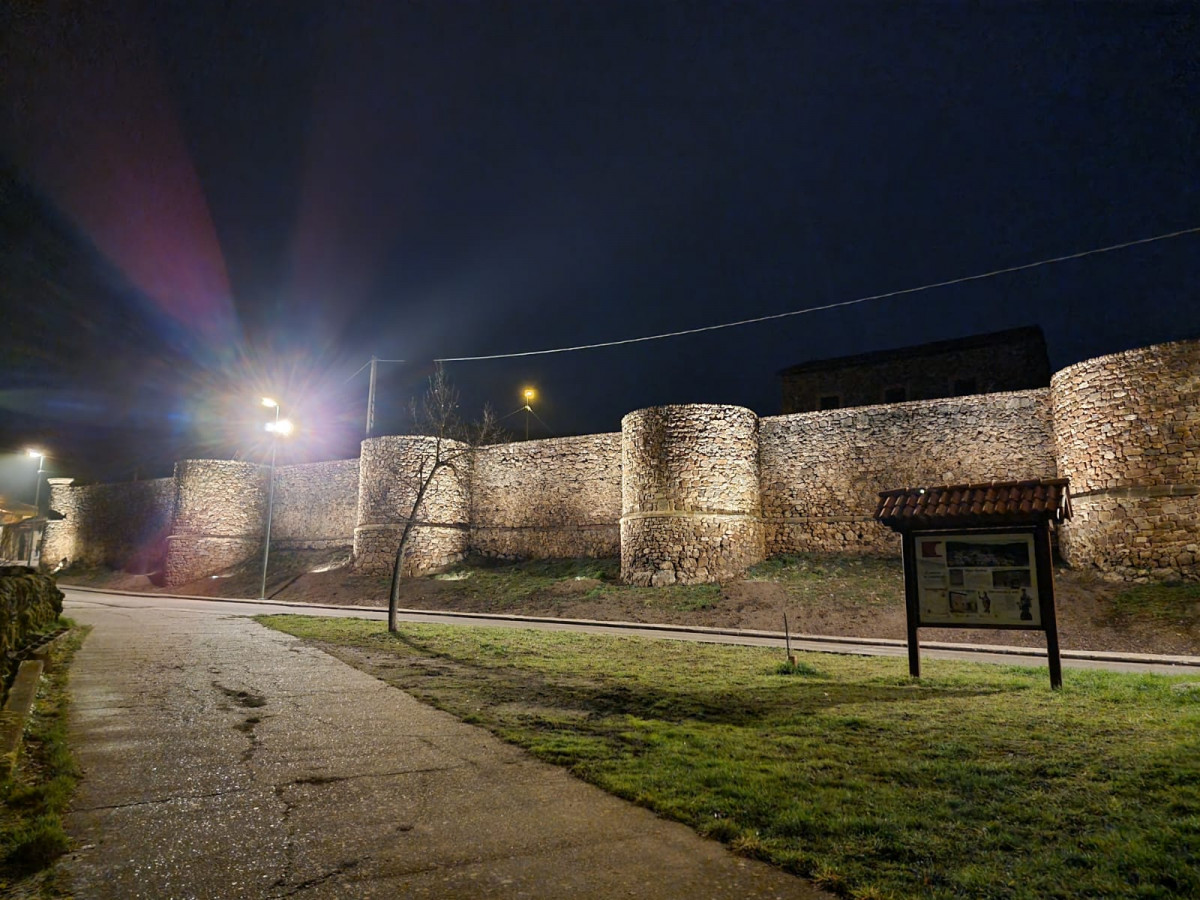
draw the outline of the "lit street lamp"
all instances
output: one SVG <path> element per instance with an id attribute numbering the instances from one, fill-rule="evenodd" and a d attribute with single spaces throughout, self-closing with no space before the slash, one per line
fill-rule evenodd
<path id="1" fill-rule="evenodd" d="M 44 468 L 45 452 L 39 449 L 29 448 L 26 452 L 29 457 L 38 459 L 39 463 L 36 475 L 35 498 L 34 504 L 36 511 L 35 516 L 40 516 L 40 489 Z M 35 553 L 38 541 L 35 536 L 31 534 L 31 539 L 28 562 L 31 567 L 35 564 Z"/>
<path id="2" fill-rule="evenodd" d="M 276 456 L 279 436 L 288 436 L 293 430 L 293 425 L 288 419 L 280 419 L 280 410 L 278 402 L 271 398 L 263 397 L 261 402 L 264 407 L 275 409 L 275 417 L 273 422 L 266 423 L 265 429 L 272 434 L 272 446 L 269 481 L 268 504 L 261 581 L 260 600 L 265 600 L 265 592 L 268 567 L 270 538 L 273 510 L 273 500 L 275 485 Z"/>
<path id="3" fill-rule="evenodd" d="M 525 401 L 524 409 L 526 413 L 525 420 L 525 440 L 529 440 L 529 427 L 531 408 L 531 403 L 536 397 L 536 391 L 531 387 L 526 387 L 522 393 L 523 398 Z"/>

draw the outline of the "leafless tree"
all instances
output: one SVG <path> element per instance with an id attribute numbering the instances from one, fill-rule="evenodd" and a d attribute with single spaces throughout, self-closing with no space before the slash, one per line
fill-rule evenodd
<path id="1" fill-rule="evenodd" d="M 411 508 L 405 518 L 394 561 L 389 596 L 388 630 L 392 633 L 398 631 L 397 614 L 404 557 L 413 531 L 421 514 L 429 489 L 440 472 L 449 470 L 464 483 L 469 483 L 471 458 L 476 448 L 498 441 L 500 433 L 492 408 L 485 406 L 478 421 L 465 423 L 461 417 L 459 392 L 449 381 L 442 366 L 438 365 L 430 377 L 428 387 L 424 395 L 410 404 L 412 433 L 433 438 L 420 452 L 416 469 L 408 474 L 414 490 Z"/>

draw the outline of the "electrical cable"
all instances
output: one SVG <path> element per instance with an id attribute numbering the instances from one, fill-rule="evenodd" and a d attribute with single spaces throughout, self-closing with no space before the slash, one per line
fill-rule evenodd
<path id="1" fill-rule="evenodd" d="M 532 408 L 528 408 L 530 413 L 546 430 L 549 437 L 554 437 L 555 435 L 553 431 L 549 427 Z"/>
<path id="2" fill-rule="evenodd" d="M 436 358 L 434 363 L 480 361 L 545 355 L 611 347 L 651 341 L 737 327 L 838 308 L 950 286 L 1096 255 L 1200 232 L 1200 226 L 1024 264 L 1002 268 L 983 273 L 827 304 L 731 322 L 633 338 L 556 348 L 475 356 Z"/>

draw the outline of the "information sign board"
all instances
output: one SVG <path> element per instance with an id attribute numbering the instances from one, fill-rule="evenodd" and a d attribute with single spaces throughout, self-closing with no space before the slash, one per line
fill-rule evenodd
<path id="1" fill-rule="evenodd" d="M 919 619 L 921 626 L 953 626 L 1042 628 L 1038 589 L 1038 572 L 1033 533 L 924 535 L 918 532 L 915 536 Z"/>
<path id="2" fill-rule="evenodd" d="M 910 674 L 919 677 L 919 646 L 917 635 L 919 627 L 983 629 L 1039 630 L 1045 632 L 1052 687 L 1061 687 L 1061 665 L 1054 605 L 1049 530 L 1044 522 L 1032 526 L 1003 529 L 944 531 L 915 530 L 902 532 Z"/>

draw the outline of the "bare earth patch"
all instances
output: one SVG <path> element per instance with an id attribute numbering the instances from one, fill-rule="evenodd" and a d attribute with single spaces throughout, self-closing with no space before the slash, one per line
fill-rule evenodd
<path id="1" fill-rule="evenodd" d="M 408 579 L 402 584 L 400 606 L 405 609 L 531 615 L 782 632 L 785 613 L 793 634 L 905 639 L 902 573 L 899 560 L 808 555 L 763 563 L 743 579 L 719 585 L 640 589 L 617 584 L 618 564 L 613 560 L 561 560 L 506 564 L 465 565 L 446 575 Z M 1167 654 L 1200 655 L 1200 586 L 1193 584 L 1172 587 L 1136 586 L 1106 581 L 1095 574 L 1063 568 L 1055 571 L 1057 617 L 1062 648 Z M 353 574 L 337 554 L 282 552 L 272 555 L 267 597 L 284 602 L 386 607 L 389 578 Z M 121 590 L 218 597 L 258 597 L 260 570 L 250 562 L 227 572 L 168 589 L 155 584 L 153 576 L 98 570 L 61 573 L 61 583 Z M 1044 647 L 1042 632 L 951 629 L 922 629 L 921 640 Z"/>

